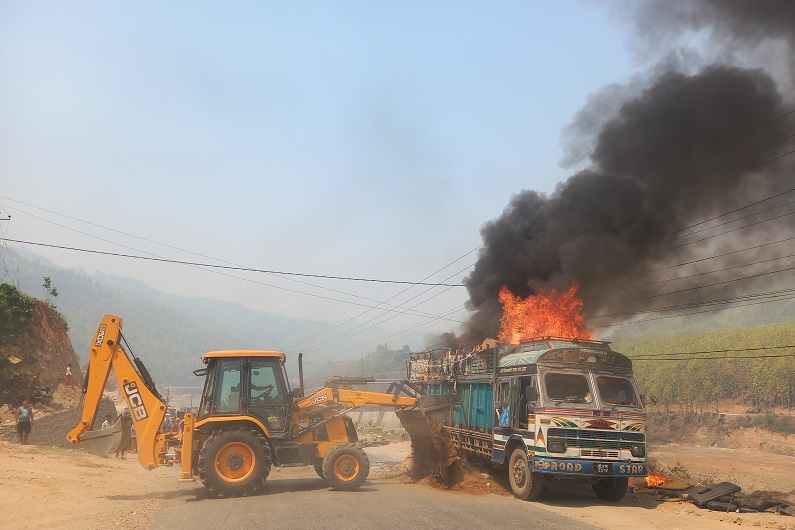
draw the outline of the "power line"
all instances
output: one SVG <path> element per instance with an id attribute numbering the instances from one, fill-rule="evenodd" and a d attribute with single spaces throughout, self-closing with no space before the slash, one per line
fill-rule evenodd
<path id="1" fill-rule="evenodd" d="M 286 348 L 286 349 L 290 349 L 315 339 L 334 329 L 341 327 L 368 313 L 372 309 L 369 309 L 325 331 L 311 337 Z M 425 277 L 422 281 L 433 276 L 481 248 L 483 245 L 481 244 L 463 255 Z M 382 302 L 383 304 L 403 294 L 412 288 L 409 287 Z M 459 273 L 471 267 L 471 265 L 459 272 Z"/>
<path id="2" fill-rule="evenodd" d="M 189 265 L 199 270 L 239 280 L 292 293 L 369 308 L 374 308 L 365 304 L 360 304 L 350 301 L 298 290 L 240 277 L 214 270 L 210 270 L 194 265 Z M 92 223 L 37 207 L 23 202 L 10 199 L 14 202 L 18 202 L 34 208 L 58 215 L 92 226 L 163 246 L 225 263 L 240 266 L 233 263 L 158 242 Z M 324 286 L 320 286 L 291 277 L 280 276 L 271 273 L 271 275 L 290 281 L 342 295 L 375 303 L 381 306 L 382 302 L 363 296 L 351 294 Z M 22 213 L 49 223 L 96 239 L 132 250 L 143 251 L 112 241 L 69 227 L 60 224 L 45 218 L 17 209 Z M 162 257 L 145 251 L 145 253 L 158 258 Z M 415 312 L 416 315 L 426 315 L 425 313 Z"/>
<path id="3" fill-rule="evenodd" d="M 752 223 L 716 234 L 697 240 L 661 249 L 661 252 L 665 252 L 708 240 L 717 237 L 753 226 L 774 220 L 795 214 L 795 212 L 789 212 L 784 214 L 760 221 Z"/>
<path id="4" fill-rule="evenodd" d="M 698 314 L 722 311 L 729 309 L 734 309 L 744 307 L 788 300 L 795 297 L 788 297 L 786 298 L 781 298 L 744 304 L 738 304 L 728 307 L 723 307 L 712 309 L 691 312 L 645 319 L 641 319 L 600 326 L 595 326 L 590 329 L 605 329 L 620 326 L 643 323 L 672 318 L 676 318 Z"/>
<path id="5" fill-rule="evenodd" d="M 336 338 L 341 337 L 357 328 L 374 321 L 384 315 L 381 314 L 356 327 L 349 331 L 337 336 L 317 345 L 310 347 L 310 351 L 328 343 Z M 448 288 L 422 301 L 415 304 L 409 308 L 406 308 L 406 312 L 412 310 L 433 298 L 451 290 Z M 371 326 L 357 332 L 347 337 L 354 336 L 394 318 L 403 313 L 397 313 Z M 399 307 L 403 307 L 403 305 L 429 292 L 432 289 L 427 289 L 403 302 Z M 450 276 L 451 277 L 459 274 L 472 266 L 471 265 L 459 271 Z M 331 345 L 341 342 L 346 339 L 342 339 L 342 340 L 334 342 Z M 432 321 L 436 319 L 431 316 Z"/>
<path id="6" fill-rule="evenodd" d="M 732 297 L 682 304 L 657 308 L 645 309 L 640 313 L 655 313 L 673 311 L 700 307 L 712 305 L 723 305 L 736 302 L 764 298 L 778 298 L 786 296 L 789 298 L 791 295 L 795 295 L 795 289 L 783 289 L 776 291 L 772 291 L 739 295 Z M 630 315 L 637 315 L 639 311 L 630 311 L 632 312 L 615 313 L 604 315 L 597 315 L 590 317 L 590 319 L 613 318 Z"/>
<path id="7" fill-rule="evenodd" d="M 795 257 L 795 253 L 790 255 L 771 258 L 741 265 L 712 270 L 700 273 L 661 280 L 640 284 L 636 284 L 625 289 L 626 290 L 633 288 L 642 287 L 675 281 L 722 272 L 734 269 L 753 266 L 772 261 L 794 257 Z"/>
<path id="8" fill-rule="evenodd" d="M 657 272 L 659 271 L 678 267 L 715 259 L 733 254 L 754 250 L 768 246 L 790 241 L 795 240 L 795 236 L 771 242 L 732 251 L 707 257 L 681 263 L 652 269 L 648 272 Z"/>
<path id="9" fill-rule="evenodd" d="M 162 258 L 118 253 L 57 245 L 12 239 L 2 238 L 4 241 L 80 252 L 102 255 L 135 259 L 158 262 L 228 270 L 263 273 L 280 275 L 306 277 L 352 281 L 382 283 L 416 285 L 439 287 L 463 287 L 463 284 L 430 283 L 367 278 L 324 275 L 283 271 L 224 265 L 219 265 Z"/>
<path id="10" fill-rule="evenodd" d="M 658 354 L 642 354 L 643 357 L 659 357 L 673 355 L 697 355 L 719 353 L 744 352 L 757 351 L 764 351 L 776 349 L 788 349 L 795 348 L 795 345 L 782 345 L 780 346 L 758 347 L 739 348 L 729 349 L 710 350 L 687 352 L 674 352 Z"/>
<path id="11" fill-rule="evenodd" d="M 781 269 L 755 274 L 729 280 L 707 284 L 689 288 L 646 296 L 614 303 L 598 306 L 594 309 L 598 309 L 640 301 L 692 291 L 705 288 L 728 284 L 739 281 L 747 280 L 788 271 L 795 270 L 795 267 L 788 267 Z"/>
<path id="12" fill-rule="evenodd" d="M 795 191 L 795 187 L 791 189 L 741 207 L 721 214 L 686 227 L 683 228 L 679 231 L 684 231 L 720 218 L 730 214 L 738 212 L 751 207 L 779 197 Z M 677 237 L 684 237 L 691 234 L 687 234 Z M 755 213 L 762 213 L 768 210 L 764 210 L 760 212 Z"/>
<path id="13" fill-rule="evenodd" d="M 692 236 L 705 231 L 712 230 L 716 228 L 762 214 L 776 209 L 795 204 L 795 201 L 792 201 L 752 213 L 745 216 L 734 219 L 685 234 L 683 234 L 669 238 L 667 241 L 670 241 L 687 237 Z M 736 210 L 720 215 L 709 220 L 703 221 L 687 228 L 691 228 L 729 214 L 730 213 L 734 213 L 749 206 L 747 206 Z M 795 191 L 795 187 L 794 189 L 785 193 L 789 193 Z M 753 225 L 745 225 L 749 227 Z M 758 202 L 753 204 L 760 204 Z"/>
<path id="14" fill-rule="evenodd" d="M 460 321 L 452 319 L 448 319 L 444 316 L 440 317 L 423 312 L 413 311 L 413 308 L 406 309 L 401 306 L 395 306 L 391 304 L 387 304 L 383 301 L 379 302 L 365 297 L 361 297 L 353 295 L 346 293 L 340 293 L 345 295 L 363 299 L 377 303 L 378 305 L 374 306 L 370 306 L 363 304 L 359 304 L 354 302 L 332 298 L 312 293 L 308 293 L 287 288 L 279 286 L 272 285 L 257 281 L 246 278 L 242 278 L 235 276 L 222 273 L 217 271 L 211 270 L 206 271 L 214 273 L 219 274 L 233 278 L 243 280 L 248 282 L 284 290 L 290 292 L 312 296 L 333 301 L 346 303 L 363 307 L 367 308 L 365 313 L 371 310 L 376 309 L 381 309 L 383 313 L 392 312 L 396 311 L 393 309 L 387 309 L 381 306 L 385 304 L 394 308 L 398 308 L 402 309 L 398 314 L 408 314 L 412 316 L 428 317 L 433 321 L 444 320 L 453 322 L 462 323 Z M 435 284 L 420 282 L 404 282 L 410 284 L 410 287 L 409 287 L 397 295 L 398 296 L 409 289 L 410 289 L 415 285 L 427 285 L 431 287 L 424 292 L 428 292 L 432 288 L 438 286 L 445 286 L 449 287 L 443 292 L 445 292 L 454 286 L 458 286 L 461 284 Z M 430 277 L 449 266 L 482 247 L 482 244 L 473 249 L 457 259 L 433 273 L 426 278 Z M 246 269 L 238 266 L 236 267 L 221 267 L 209 264 L 199 264 L 195 265 L 188 265 L 193 266 L 202 270 L 206 270 L 202 268 L 203 266 L 211 268 L 227 268 Z M 35 217 L 36 217 L 50 223 L 62 226 L 49 220 L 41 218 L 32 214 L 26 212 L 22 212 Z M 133 237 L 158 244 L 162 245 L 164 244 L 136 236 L 130 235 Z M 176 262 L 179 260 L 168 260 L 164 258 L 159 258 L 157 259 L 153 259 L 153 261 L 171 261 Z M 92 223 L 87 223 L 93 226 L 98 226 L 104 229 L 111 230 L 107 228 L 100 225 L 96 225 Z M 86 223 L 86 222 L 81 220 L 65 216 L 71 219 L 74 219 L 80 222 Z M 105 240 L 101 238 L 97 238 L 110 243 L 118 244 L 118 243 Z M 458 274 L 464 270 L 471 267 L 471 265 L 460 271 L 455 274 Z M 90 234 L 84 234 L 93 237 L 97 237 Z M 139 256 L 133 256 L 142 259 L 146 259 Z M 184 262 L 186 264 L 190 264 L 194 262 Z M 273 272 L 266 272 L 272 274 L 276 274 Z M 75 230 L 80 233 L 84 233 L 78 230 Z M 418 304 L 412 307 L 417 307 Z M 70 230 L 74 230 L 74 229 L 69 228 Z M 54 211 L 49 213 L 55 213 Z M 163 246 L 169 246 L 168 244 Z M 312 285 L 311 283 L 306 285 Z M 169 247 L 172 248 L 177 248 L 175 247 Z M 306 283 L 304 282 L 298 282 L 301 283 Z M 192 252 L 190 253 L 197 254 Z M 426 300 L 425 301 L 429 300 L 430 298 Z M 36 208 L 35 206 L 32 207 Z"/>
<path id="15" fill-rule="evenodd" d="M 775 355 L 740 356 L 710 357 L 692 357 L 670 358 L 655 358 L 637 357 L 631 359 L 634 361 L 636 360 L 641 361 L 672 361 L 695 360 L 732 360 L 751 359 L 784 358 L 795 357 L 795 354 L 779 354 Z"/>

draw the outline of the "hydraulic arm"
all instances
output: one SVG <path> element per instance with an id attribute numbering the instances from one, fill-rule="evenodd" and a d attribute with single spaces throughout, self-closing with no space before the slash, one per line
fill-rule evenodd
<path id="1" fill-rule="evenodd" d="M 112 315 L 106 315 L 99 326 L 90 351 L 89 365 L 81 400 L 83 404 L 81 421 L 67 434 L 67 441 L 85 446 L 91 453 L 104 454 L 114 452 L 128 440 L 130 435 L 129 424 L 124 423 L 121 416 L 111 428 L 98 431 L 89 431 L 95 419 L 112 367 L 116 375 L 119 386 L 128 406 L 138 442 L 138 456 L 140 464 L 147 469 L 153 469 L 159 465 L 168 465 L 172 462 L 166 457 L 167 435 L 157 433 L 166 413 L 166 405 L 156 389 L 143 364 L 135 358 L 135 365 L 119 342 L 124 339 L 121 333 L 122 319 Z"/>

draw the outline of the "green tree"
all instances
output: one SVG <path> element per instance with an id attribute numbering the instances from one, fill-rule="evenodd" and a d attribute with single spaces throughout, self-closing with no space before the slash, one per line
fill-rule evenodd
<path id="1" fill-rule="evenodd" d="M 33 313 L 34 303 L 33 298 L 24 294 L 11 284 L 4 283 L 0 285 L 0 343 L 8 343 L 20 336 L 24 329 L 24 322 Z"/>
<path id="2" fill-rule="evenodd" d="M 58 294 L 57 288 L 53 287 L 51 282 L 51 278 L 49 276 L 45 276 L 43 286 L 46 290 L 47 294 L 45 298 L 45 302 L 53 308 L 57 307 L 51 303 L 51 299 L 56 298 Z"/>

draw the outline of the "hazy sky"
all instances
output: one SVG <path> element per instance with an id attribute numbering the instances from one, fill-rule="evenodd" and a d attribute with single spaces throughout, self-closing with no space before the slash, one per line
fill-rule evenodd
<path id="1" fill-rule="evenodd" d="M 479 227 L 500 214 L 512 195 L 526 188 L 549 192 L 573 170 L 561 168 L 561 132 L 593 92 L 608 84 L 624 82 L 641 68 L 627 45 L 628 27 L 612 19 L 602 4 L 576 1 L 521 2 L 34 2 L 0 1 L 0 215 L 13 217 L 0 227 L 7 238 L 87 249 L 314 274 L 419 281 L 468 253 L 481 243 Z M 301 278 L 302 283 L 263 274 L 227 272 L 235 278 L 188 267 L 29 246 L 60 265 L 133 277 L 175 294 L 232 300 L 273 314 L 338 321 L 356 316 L 375 303 L 404 291 L 407 287 Z M 438 294 L 414 310 L 461 320 L 466 289 L 414 288 L 390 301 L 397 304 L 419 294 L 406 307 Z M 403 316 L 381 324 L 396 331 L 412 326 L 443 332 L 455 323 Z M 476 260 L 473 252 L 430 278 L 457 284 Z M 381 313 L 371 310 L 360 322 Z"/>

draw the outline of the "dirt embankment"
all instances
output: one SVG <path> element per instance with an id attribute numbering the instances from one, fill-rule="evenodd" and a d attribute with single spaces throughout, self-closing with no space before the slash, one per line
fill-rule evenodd
<path id="1" fill-rule="evenodd" d="M 44 302 L 35 299 L 33 313 L 25 322 L 24 332 L 12 341 L 3 343 L 0 354 L 10 361 L 9 373 L 5 374 L 7 378 L 0 392 L 0 405 L 7 404 L 18 406 L 23 399 L 31 399 L 35 374 L 40 372 L 40 383 L 54 390 L 65 383 L 65 372 L 70 362 L 72 375 L 70 384 L 78 387 L 82 386 L 83 379 L 80 368 L 79 362 L 62 321 L 54 309 Z"/>

